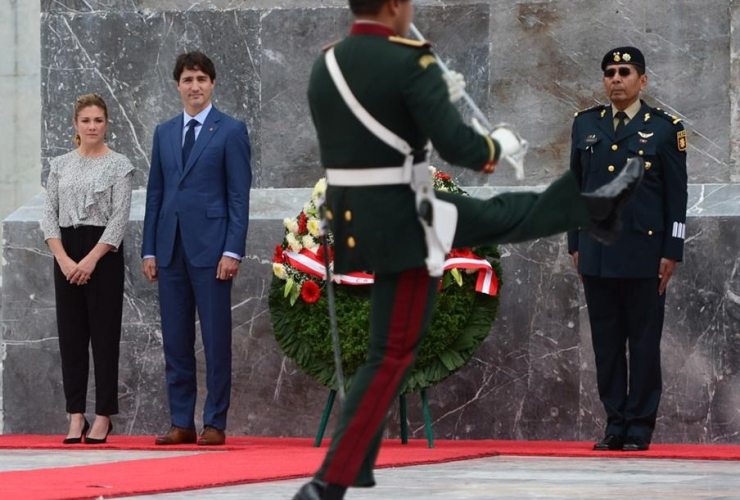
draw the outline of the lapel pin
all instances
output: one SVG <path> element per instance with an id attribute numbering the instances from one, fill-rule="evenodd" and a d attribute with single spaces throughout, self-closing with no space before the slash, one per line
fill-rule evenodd
<path id="1" fill-rule="evenodd" d="M 600 114 L 600 117 L 603 118 L 604 118 L 605 115 L 607 111 L 606 109 L 603 109 Z"/>
<path id="2" fill-rule="evenodd" d="M 209 130 L 211 132 L 215 131 L 214 130 L 212 126 Z"/>

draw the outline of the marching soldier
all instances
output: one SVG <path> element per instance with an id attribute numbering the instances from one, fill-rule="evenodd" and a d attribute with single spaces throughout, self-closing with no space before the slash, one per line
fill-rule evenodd
<path id="1" fill-rule="evenodd" d="M 580 226 L 601 241 L 616 239 L 618 213 L 641 180 L 643 169 L 640 159 L 628 162 L 621 175 L 595 193 L 581 195 L 575 175 L 567 173 L 542 193 L 508 193 L 484 201 L 431 190 L 426 144 L 430 140 L 445 161 L 491 174 L 501 160 L 520 151 L 522 145 L 513 132 L 503 127 L 484 135 L 465 124 L 450 100 L 448 85 L 428 44 L 403 38 L 409 29 L 413 13 L 412 0 L 348 0 L 356 19 L 347 38 L 327 48 L 315 63 L 307 92 L 328 182 L 327 205 L 335 241 L 335 272 L 342 273 L 362 270 L 376 273 L 371 295 L 371 333 L 367 362 L 355 375 L 343 406 L 327 457 L 312 481 L 301 487 L 294 500 L 340 500 L 349 486 L 367 487 L 374 486 L 373 467 L 380 447 L 387 410 L 404 384 L 430 320 L 445 255 L 451 245 L 458 246 L 520 242 L 563 232 Z"/>
<path id="2" fill-rule="evenodd" d="M 687 183 L 686 156 L 687 142 L 685 130 L 678 118 L 644 103 L 638 97 L 647 84 L 644 55 L 635 47 L 621 47 L 610 51 L 603 57 L 604 87 L 611 102 L 576 114 L 572 135 L 571 167 L 583 191 L 590 191 L 606 184 L 619 175 L 625 160 L 631 156 L 643 157 L 645 170 L 643 182 L 620 216 L 624 229 L 613 246 L 605 246 L 583 231 L 570 231 L 569 236 L 569 251 L 582 278 L 590 318 L 597 373 L 598 391 L 607 415 L 605 438 L 594 445 L 594 450 L 612 450 L 639 451 L 649 449 L 661 394 L 660 343 L 664 314 L 665 290 L 677 263 L 681 261 L 686 233 Z"/>

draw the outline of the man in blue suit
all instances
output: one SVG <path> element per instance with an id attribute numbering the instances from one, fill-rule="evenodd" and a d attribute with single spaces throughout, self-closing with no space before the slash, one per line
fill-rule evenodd
<path id="1" fill-rule="evenodd" d="M 157 445 L 196 443 L 200 445 L 224 445 L 231 386 L 231 286 L 245 252 L 251 179 L 249 138 L 246 125 L 218 111 L 210 102 L 216 76 L 214 63 L 201 52 L 181 54 L 177 59 L 173 75 L 184 104 L 184 113 L 158 126 L 154 134 L 151 164 L 147 192 L 142 251 L 144 276 L 150 281 L 158 281 L 163 342 L 171 419 L 171 428 L 167 434 L 156 438 Z M 195 350 L 195 313 L 197 308 L 206 360 L 207 396 L 203 415 L 204 427 L 199 437 L 196 433 L 194 419 L 197 391 Z"/>

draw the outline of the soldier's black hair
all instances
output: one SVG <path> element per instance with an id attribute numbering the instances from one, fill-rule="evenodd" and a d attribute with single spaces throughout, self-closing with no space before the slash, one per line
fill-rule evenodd
<path id="1" fill-rule="evenodd" d="M 379 13 L 382 7 L 388 0 L 349 0 L 349 5 L 351 10 L 354 15 L 374 15 Z M 411 1 L 409 0 L 400 0 L 403 1 Z"/>
<path id="2" fill-rule="evenodd" d="M 178 83 L 184 70 L 186 69 L 195 71 L 199 70 L 201 71 L 210 77 L 211 81 L 215 81 L 216 77 L 216 71 L 215 66 L 211 59 L 201 52 L 196 51 L 194 52 L 185 53 L 178 56 L 173 73 L 174 80 Z"/>

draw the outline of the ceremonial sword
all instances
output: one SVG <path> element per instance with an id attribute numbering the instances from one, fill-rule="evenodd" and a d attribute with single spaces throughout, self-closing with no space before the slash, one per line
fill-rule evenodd
<path id="1" fill-rule="evenodd" d="M 455 85 L 461 96 L 472 111 L 475 117 L 490 135 L 494 128 L 486 116 L 463 87 L 459 83 L 451 71 L 439 55 L 435 53 L 438 64 L 443 73 L 447 75 L 449 80 Z M 522 145 L 522 150 L 515 154 L 505 158 L 514 169 L 518 180 L 524 180 L 523 161 L 528 149 L 528 142 L 520 138 Z M 410 28 L 413 35 L 420 41 L 425 42 L 425 38 L 412 22 Z M 507 128 L 514 130 L 511 126 L 507 126 Z"/>
<path id="2" fill-rule="evenodd" d="M 341 348 L 338 334 L 336 314 L 335 297 L 333 283 L 330 266 L 330 256 L 328 239 L 329 229 L 327 214 L 325 193 L 318 202 L 321 219 L 320 233 L 322 241 L 327 288 L 327 295 L 329 310 L 330 327 L 334 354 L 335 370 L 335 377 L 337 382 L 340 407 L 343 405 L 345 397 L 345 390 L 341 356 Z"/>

